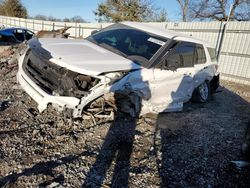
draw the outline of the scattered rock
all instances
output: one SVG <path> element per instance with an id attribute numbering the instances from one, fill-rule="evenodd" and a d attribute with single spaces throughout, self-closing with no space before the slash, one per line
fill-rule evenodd
<path id="1" fill-rule="evenodd" d="M 1 102 L 0 100 L 0 111 L 3 111 L 9 107 L 9 103 L 10 102 L 6 101 Z"/>
<path id="2" fill-rule="evenodd" d="M 38 113 L 36 104 L 22 89 L 16 82 L 16 62 L 12 60 L 16 47 L 5 48 L 4 54 L 0 56 L 0 71 L 5 73 L 0 75 L 0 136 L 0 187 L 84 187 L 84 182 L 88 182 L 93 187 L 112 187 L 113 182 L 118 187 L 248 187 L 250 183 L 249 176 L 249 163 L 245 161 L 231 161 L 241 157 L 240 147 L 243 142 L 244 129 L 250 114 L 249 99 L 249 87 L 225 82 L 223 92 L 215 94 L 213 100 L 206 104 L 202 104 L 202 108 L 197 104 L 187 103 L 183 112 L 175 113 L 151 114 L 132 123 L 125 118 L 115 118 L 117 121 L 105 120 L 105 116 L 99 117 L 95 123 L 92 117 L 88 116 L 82 120 L 73 120 L 65 119 L 65 115 L 50 108 L 42 113 Z"/>
<path id="3" fill-rule="evenodd" d="M 249 162 L 240 160 L 238 161 L 231 161 L 236 167 L 237 169 L 242 170 L 240 169 L 245 168 L 249 166 L 250 164 Z"/>

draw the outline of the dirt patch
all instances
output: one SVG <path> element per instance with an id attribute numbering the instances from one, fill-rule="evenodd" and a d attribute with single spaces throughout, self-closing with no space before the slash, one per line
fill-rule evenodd
<path id="1" fill-rule="evenodd" d="M 91 121 L 76 121 L 66 118 L 65 114 L 49 109 L 40 115 L 36 109 L 36 104 L 20 87 L 16 80 L 17 66 L 8 67 L 12 52 L 9 58 L 1 56 L 0 71 L 5 70 L 6 74 L 0 74 L 0 102 L 4 102 L 5 106 L 0 112 L 0 186 L 11 187 L 116 187 L 241 187 L 247 187 L 250 183 L 249 175 L 250 171 L 248 167 L 237 169 L 231 161 L 244 160 L 241 151 L 245 127 L 250 118 L 249 92 L 250 87 L 228 82 L 222 82 L 221 92 L 215 94 L 210 102 L 205 104 L 199 104 L 187 103 L 183 112 L 175 113 L 165 113 L 137 120 L 124 116 L 116 117 L 114 121 L 98 121 L 95 126 Z"/>

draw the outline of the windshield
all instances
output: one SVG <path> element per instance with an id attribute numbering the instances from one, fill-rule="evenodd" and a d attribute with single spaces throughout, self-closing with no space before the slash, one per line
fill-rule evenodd
<path id="1" fill-rule="evenodd" d="M 164 45 L 167 40 L 166 38 L 147 33 L 121 24 L 115 24 L 110 26 L 95 34 L 86 39 L 97 44 L 115 53 L 122 55 L 127 58 L 132 60 L 136 63 L 142 64 L 147 63 L 160 48 Z"/>

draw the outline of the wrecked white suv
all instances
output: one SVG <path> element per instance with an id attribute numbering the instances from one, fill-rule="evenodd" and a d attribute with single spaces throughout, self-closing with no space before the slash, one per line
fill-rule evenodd
<path id="1" fill-rule="evenodd" d="M 19 63 L 18 81 L 26 92 L 38 103 L 38 108 L 40 112 L 46 109 L 48 104 L 60 109 L 71 109 L 73 117 L 81 117 L 84 109 L 89 107 L 90 103 L 113 93 L 121 93 L 129 98 L 140 97 L 140 106 L 136 111 L 140 108 L 140 113 L 143 114 L 150 112 L 157 113 L 165 111 L 179 111 L 183 109 L 183 104 L 192 98 L 200 102 L 205 102 L 209 99 L 210 95 L 218 86 L 219 80 L 219 76 L 217 72 L 218 67 L 214 48 L 206 43 L 180 33 L 158 28 L 141 23 L 131 22 L 121 22 L 123 23 L 114 24 L 94 34 L 83 40 L 55 39 L 39 39 L 35 38 L 29 41 L 27 46 L 20 52 Z M 133 107 L 136 109 L 136 103 Z"/>

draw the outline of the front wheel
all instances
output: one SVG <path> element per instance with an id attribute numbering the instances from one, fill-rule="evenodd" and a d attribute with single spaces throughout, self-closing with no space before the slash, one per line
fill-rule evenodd
<path id="1" fill-rule="evenodd" d="M 197 102 L 204 103 L 210 100 L 211 96 L 211 90 L 209 81 L 205 81 L 201 84 L 194 90 L 192 98 L 192 101 Z"/>

